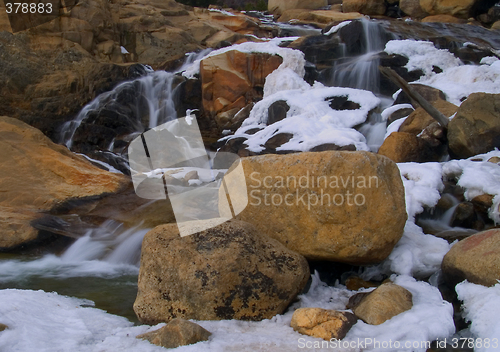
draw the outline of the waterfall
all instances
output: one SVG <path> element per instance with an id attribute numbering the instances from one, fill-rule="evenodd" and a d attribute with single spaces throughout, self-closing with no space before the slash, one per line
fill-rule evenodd
<path id="1" fill-rule="evenodd" d="M 353 57 L 348 57 L 335 63 L 333 70 L 332 85 L 334 86 L 347 87 L 368 90 L 376 94 L 380 92 L 380 83 L 378 67 L 380 62 L 378 55 L 385 47 L 387 34 L 383 28 L 378 24 L 369 20 L 363 19 L 359 21 L 363 29 L 362 42 L 360 46 L 362 51 L 361 55 Z"/>
<path id="2" fill-rule="evenodd" d="M 65 144 L 71 151 L 76 132 L 82 123 L 98 116 L 107 111 L 120 115 L 126 123 L 130 133 L 137 132 L 143 132 L 146 128 L 153 128 L 159 125 L 177 118 L 175 103 L 175 92 L 180 74 L 196 61 L 206 56 L 213 49 L 207 49 L 197 53 L 188 53 L 183 64 L 178 70 L 172 72 L 160 71 L 154 71 L 146 66 L 147 74 L 137 79 L 119 84 L 113 90 L 100 95 L 82 109 L 76 118 L 62 125 L 58 143 Z M 112 151 L 114 143 L 112 142 L 106 147 L 108 151 Z"/>
<path id="3" fill-rule="evenodd" d="M 136 227 L 125 229 L 123 225 L 115 221 L 109 220 L 98 227 L 88 230 L 86 234 L 78 239 L 59 256 L 52 254 L 47 254 L 41 257 L 27 261 L 14 259 L 0 262 L 0 284 L 4 282 L 10 282 L 31 277 L 64 279 L 78 277 L 118 277 L 124 275 L 136 275 L 138 272 L 142 239 L 149 230 Z"/>

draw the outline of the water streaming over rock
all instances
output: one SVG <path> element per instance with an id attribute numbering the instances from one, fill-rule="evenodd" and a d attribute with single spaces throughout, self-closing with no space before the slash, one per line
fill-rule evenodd
<path id="1" fill-rule="evenodd" d="M 76 118 L 65 123 L 61 128 L 59 142 L 65 145 L 72 151 L 75 146 L 75 135 L 80 127 L 84 124 L 97 124 L 107 126 L 114 130 L 117 135 L 130 134 L 143 131 L 148 128 L 152 128 L 178 117 L 175 104 L 175 97 L 176 89 L 182 78 L 178 75 L 195 61 L 209 54 L 210 48 L 197 53 L 188 53 L 183 65 L 178 69 L 172 72 L 160 71 L 153 71 L 150 67 L 146 67 L 147 74 L 137 79 L 119 84 L 111 91 L 101 94 L 83 108 Z M 113 152 L 114 144 L 114 138 L 109 142 L 98 146 L 103 150 Z"/>
<path id="2" fill-rule="evenodd" d="M 383 51 L 388 40 L 388 33 L 376 22 L 364 19 L 355 23 L 355 25 L 359 25 L 363 28 L 358 39 L 359 44 L 353 48 L 349 43 L 345 43 L 344 47 L 345 58 L 338 60 L 333 67 L 332 86 L 347 87 L 368 90 L 378 94 L 380 91 L 380 83 L 378 66 L 380 62 L 378 54 Z M 350 39 L 347 36 L 346 41 Z"/>

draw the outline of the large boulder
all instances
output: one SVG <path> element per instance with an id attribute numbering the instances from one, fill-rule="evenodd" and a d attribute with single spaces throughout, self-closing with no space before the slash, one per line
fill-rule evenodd
<path id="1" fill-rule="evenodd" d="M 162 225 L 148 232 L 143 241 L 137 298 L 134 304 L 134 310 L 142 323 L 155 324 L 178 318 L 204 320 L 236 319 L 245 320 L 258 320 L 267 319 L 282 313 L 290 303 L 303 289 L 309 277 L 309 270 L 307 262 L 302 256 L 288 249 L 278 242 L 263 235 L 250 224 L 239 221 L 231 220 L 216 227 L 181 238 L 176 224 Z"/>
<path id="2" fill-rule="evenodd" d="M 284 155 L 267 155 L 244 158 L 242 162 L 246 177 L 249 204 L 237 218 L 253 224 L 262 232 L 279 241 L 288 247 L 310 259 L 325 260 L 349 263 L 357 265 L 377 263 L 385 259 L 402 236 L 404 226 L 407 218 L 403 185 L 397 165 L 385 157 L 366 152 L 326 151 Z"/>
<path id="3" fill-rule="evenodd" d="M 469 18 L 469 13 L 474 4 L 480 1 L 476 0 L 420 0 L 420 5 L 422 9 L 431 15 L 450 15 L 463 18 Z"/>
<path id="4" fill-rule="evenodd" d="M 128 178 L 120 174 L 114 174 L 97 168 L 84 158 L 71 153 L 67 148 L 53 143 L 38 130 L 29 126 L 18 120 L 7 117 L 0 117 L 0 168 L 2 172 L 0 179 L 0 250 L 8 250 L 39 240 L 39 232 L 31 226 L 32 222 L 40 217 L 42 212 L 46 212 L 54 208 L 68 207 L 69 202 L 76 204 L 87 199 L 96 199 L 104 195 L 116 193 L 125 187 L 129 182 Z"/>
<path id="5" fill-rule="evenodd" d="M 493 229 L 475 234 L 455 244 L 445 256 L 442 263 L 442 270 L 444 278 L 449 284 L 454 285 L 464 280 L 467 280 L 473 283 L 489 286 L 497 284 L 500 279 L 500 229 Z"/>
<path id="6" fill-rule="evenodd" d="M 215 56 L 211 56 L 203 60 L 200 65 L 201 69 L 202 90 L 203 106 L 206 113 L 216 118 L 217 123 L 221 126 L 231 122 L 230 121 L 235 114 L 247 105 L 262 98 L 263 89 L 266 77 L 281 65 L 283 60 L 280 56 L 263 53 L 244 53 L 236 50 L 232 50 Z"/>
<path id="7" fill-rule="evenodd" d="M 342 6 L 343 12 L 358 12 L 367 15 L 384 15 L 386 11 L 387 6 L 384 0 L 343 0 Z"/>
<path id="8" fill-rule="evenodd" d="M 268 10 L 275 14 L 281 15 L 284 11 L 292 9 L 317 9 L 328 6 L 328 0 L 268 0 Z"/>
<path id="9" fill-rule="evenodd" d="M 457 112 L 455 117 L 450 121 L 448 128 L 448 137 L 450 150 L 453 156 L 460 158 L 467 158 L 472 156 L 490 151 L 496 148 L 500 147 L 500 94 L 475 93 L 470 95 L 466 101 L 462 103 Z"/>

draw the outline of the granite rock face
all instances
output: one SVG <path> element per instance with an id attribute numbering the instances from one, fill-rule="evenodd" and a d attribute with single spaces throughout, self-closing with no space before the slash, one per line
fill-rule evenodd
<path id="1" fill-rule="evenodd" d="M 385 259 L 402 236 L 404 226 L 407 218 L 404 191 L 399 170 L 396 165 L 386 157 L 366 152 L 327 151 L 284 155 L 267 155 L 244 158 L 242 162 L 246 177 L 249 205 L 236 217 L 256 226 L 259 230 L 309 259 L 342 262 L 357 265 L 377 263 Z"/>
<path id="2" fill-rule="evenodd" d="M 257 320 L 268 319 L 283 312 L 290 303 L 303 289 L 309 277 L 309 270 L 307 262 L 302 256 L 286 248 L 278 242 L 263 235 L 251 225 L 240 221 L 232 220 L 215 227 L 186 237 L 180 237 L 177 225 L 173 224 L 159 226 L 147 233 L 143 241 L 138 294 L 133 308 L 141 322 L 151 324 L 170 321 L 175 318 L 206 320 L 236 319 L 243 320 Z"/>

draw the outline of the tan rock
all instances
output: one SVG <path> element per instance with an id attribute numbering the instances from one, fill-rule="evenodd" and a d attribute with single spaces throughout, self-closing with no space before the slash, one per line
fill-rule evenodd
<path id="1" fill-rule="evenodd" d="M 260 21 L 254 18 L 241 14 L 235 14 L 232 16 L 215 12 L 211 14 L 211 21 L 222 25 L 234 32 L 245 34 L 254 34 L 256 30 L 258 30 L 260 25 Z"/>
<path id="2" fill-rule="evenodd" d="M 412 133 L 410 134 L 418 135 L 425 129 L 435 121 L 423 108 L 419 107 L 413 112 L 412 112 L 399 128 L 399 132 Z M 433 106 L 447 117 L 451 117 L 454 113 L 455 114 L 458 108 L 457 106 L 444 100 L 438 99 L 432 102 Z"/>
<path id="3" fill-rule="evenodd" d="M 243 165 L 247 182 L 249 204 L 238 218 L 253 224 L 262 232 L 279 241 L 291 249 L 311 259 L 327 260 L 350 263 L 357 265 L 380 262 L 388 256 L 401 237 L 407 216 L 405 211 L 404 192 L 399 171 L 395 164 L 385 157 L 365 152 L 324 151 L 326 152 L 292 154 L 288 155 L 268 155 L 244 158 Z"/>
<path id="4" fill-rule="evenodd" d="M 382 145 L 379 149 L 378 154 L 385 156 L 397 163 L 410 162 L 419 162 L 421 150 L 422 145 L 418 138 L 414 134 L 405 132 L 393 132 L 385 139 Z"/>
<path id="5" fill-rule="evenodd" d="M 208 37 L 205 41 L 206 46 L 212 48 L 217 48 L 218 46 L 221 42 L 225 42 L 234 43 L 241 39 L 241 35 L 235 35 L 235 33 L 227 29 L 224 29 L 219 31 L 212 35 Z"/>
<path id="6" fill-rule="evenodd" d="M 411 309 L 413 305 L 411 292 L 400 286 L 390 283 L 385 283 L 364 297 L 358 305 L 353 308 L 353 312 L 358 318 L 371 325 L 379 325 L 395 316 Z"/>
<path id="7" fill-rule="evenodd" d="M 351 312 L 341 312 L 333 310 L 329 310 L 318 308 L 300 308 L 295 311 L 292 317 L 291 326 L 294 330 L 302 334 L 327 340 L 334 339 L 340 340 L 344 338 L 353 325 L 356 323 L 357 319 Z"/>
<path id="8" fill-rule="evenodd" d="M 491 30 L 500 30 L 500 21 L 495 21 L 497 22 L 494 22 L 492 26 L 491 25 Z"/>
<path id="9" fill-rule="evenodd" d="M 328 6 L 328 0 L 268 0 L 268 10 L 275 14 L 281 15 L 285 11 L 291 9 L 317 9 Z"/>
<path id="10" fill-rule="evenodd" d="M 428 13 L 421 8 L 420 4 L 420 0 L 399 0 L 399 6 L 401 10 L 402 11 L 409 16 L 415 18 L 423 18 L 429 15 L 428 14 Z"/>
<path id="11" fill-rule="evenodd" d="M 467 158 L 479 154 L 488 152 L 496 148 L 500 147 L 500 140 L 498 136 L 500 133 L 500 94 L 473 93 L 469 96 L 467 100 L 463 102 L 458 110 L 456 115 L 450 122 L 448 129 L 449 148 L 454 155 L 460 158 Z"/>
<path id="12" fill-rule="evenodd" d="M 252 225 L 239 221 L 232 220 L 214 228 L 181 238 L 176 224 L 159 226 L 146 234 L 142 248 L 137 298 L 134 304 L 134 310 L 142 323 L 154 324 L 180 317 L 186 319 L 209 320 L 231 319 L 254 320 L 268 319 L 283 312 L 294 298 L 302 291 L 310 275 L 307 261 L 301 256 L 285 247 L 278 242 L 259 233 Z"/>
<path id="13" fill-rule="evenodd" d="M 413 90 L 420 94 L 424 99 L 431 103 L 435 102 L 439 100 L 446 100 L 446 95 L 440 90 L 430 86 L 422 84 L 416 83 L 411 83 L 410 86 Z M 411 103 L 411 99 L 409 98 L 405 92 L 401 92 L 398 96 L 396 100 L 395 104 Z"/>
<path id="14" fill-rule="evenodd" d="M 500 278 L 500 229 L 493 229 L 482 232 L 473 235 L 455 244 L 445 256 L 442 263 L 442 269 L 445 280 L 449 283 L 453 285 L 465 280 L 478 284 L 489 286 L 495 285 Z"/>
<path id="15" fill-rule="evenodd" d="M 367 15 L 384 15 L 386 11 L 386 5 L 384 0 L 344 0 L 342 6 L 343 4 L 343 12 L 358 12 Z"/>
<path id="16" fill-rule="evenodd" d="M 304 22 L 312 22 L 322 27 L 332 22 L 339 22 L 356 19 L 364 17 L 363 15 L 357 12 L 350 13 L 346 13 L 337 11 L 327 10 L 313 10 L 309 11 L 301 10 L 286 10 L 278 20 L 280 22 L 287 22 L 292 20 L 296 20 Z"/>
<path id="17" fill-rule="evenodd" d="M 425 11 L 431 15 L 438 15 L 442 14 L 454 16 L 467 19 L 469 16 L 469 11 L 473 4 L 478 0 L 420 0 L 420 5 Z"/>
<path id="18" fill-rule="evenodd" d="M 189 24 L 188 32 L 192 35 L 195 40 L 201 43 L 219 31 L 219 29 L 209 23 L 200 21 L 193 21 L 193 22 Z"/>
<path id="19" fill-rule="evenodd" d="M 489 159 L 488 162 L 495 163 L 497 164 L 500 163 L 500 157 L 493 157 Z"/>
<path id="20" fill-rule="evenodd" d="M 67 201 L 87 198 L 107 194 L 115 193 L 124 188 L 129 181 L 125 176 L 104 171 L 95 167 L 82 157 L 76 156 L 64 147 L 53 143 L 38 130 L 18 120 L 6 117 L 0 117 L 0 147 L 3 151 L 0 155 L 0 166 L 2 173 L 0 180 L 0 249 L 12 248 L 36 239 L 39 232 L 31 228 L 30 222 L 38 217 L 38 213 L 49 210 L 62 204 Z"/>
<path id="21" fill-rule="evenodd" d="M 8 326 L 4 324 L 0 323 L 0 332 L 5 330 L 8 329 Z"/>
<path id="22" fill-rule="evenodd" d="M 439 15 L 435 15 L 427 16 L 420 21 L 425 23 L 428 22 L 449 23 L 454 23 L 463 24 L 467 22 L 465 19 L 463 19 L 450 15 L 445 14 L 441 14 Z"/>
<path id="23" fill-rule="evenodd" d="M 238 111 L 261 96 L 260 92 L 264 85 L 266 77 L 282 64 L 283 60 L 280 56 L 261 53 L 255 53 L 249 54 L 234 50 L 204 59 L 201 63 L 201 71 L 203 106 L 205 111 L 213 116 L 219 113 L 233 109 Z"/>
<path id="24" fill-rule="evenodd" d="M 199 325 L 189 321 L 180 318 L 176 318 L 171 321 L 165 326 L 157 330 L 136 336 L 137 338 L 146 340 L 153 344 L 167 348 L 175 348 L 182 346 L 194 344 L 203 341 L 207 341 L 211 335 L 211 333 Z"/>
<path id="25" fill-rule="evenodd" d="M 487 213 L 491 207 L 492 207 L 493 203 L 494 196 L 489 194 L 483 194 L 473 198 L 471 201 L 474 206 L 478 209 L 484 213 Z"/>

